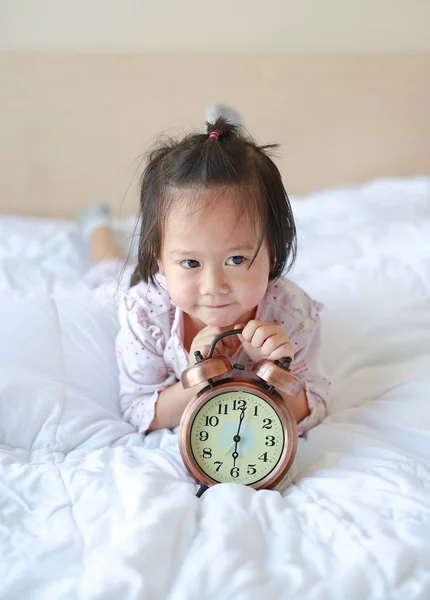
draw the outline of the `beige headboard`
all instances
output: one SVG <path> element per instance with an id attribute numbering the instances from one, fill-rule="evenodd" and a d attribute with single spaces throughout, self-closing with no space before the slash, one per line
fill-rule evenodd
<path id="1" fill-rule="evenodd" d="M 21 53 L 0 53 L 0 213 L 74 217 L 88 202 L 104 199 L 111 204 L 117 216 L 134 213 L 136 205 L 136 187 L 141 157 L 159 133 L 178 134 L 201 124 L 205 105 L 211 102 L 227 102 L 239 107 L 250 130 L 261 143 L 277 142 L 281 145 L 277 159 L 289 194 L 300 194 L 336 184 L 364 181 L 377 176 L 404 176 L 430 173 L 430 54 L 377 55 L 229 54 L 75 54 Z"/>

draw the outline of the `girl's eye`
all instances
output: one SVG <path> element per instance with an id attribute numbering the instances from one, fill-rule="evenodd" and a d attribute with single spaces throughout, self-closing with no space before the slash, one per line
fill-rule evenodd
<path id="1" fill-rule="evenodd" d="M 193 269 L 199 266 L 199 262 L 195 260 L 191 259 L 188 259 L 181 261 L 180 265 L 185 268 L 188 269 Z"/>
<path id="2" fill-rule="evenodd" d="M 241 256 L 234 256 L 227 259 L 227 264 L 232 265 L 241 265 L 246 260 L 245 257 Z"/>

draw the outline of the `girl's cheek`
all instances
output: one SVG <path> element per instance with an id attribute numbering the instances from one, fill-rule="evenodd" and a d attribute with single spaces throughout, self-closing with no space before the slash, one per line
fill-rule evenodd
<path id="1" fill-rule="evenodd" d="M 188 285 L 182 281 L 178 287 L 176 291 L 177 303 L 187 304 L 190 300 L 195 294 L 195 291 L 191 283 Z"/>

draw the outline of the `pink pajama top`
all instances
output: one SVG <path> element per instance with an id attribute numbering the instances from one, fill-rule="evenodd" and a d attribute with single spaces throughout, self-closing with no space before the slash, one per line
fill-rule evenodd
<path id="1" fill-rule="evenodd" d="M 120 374 L 120 406 L 124 419 L 129 422 L 141 433 L 145 433 L 153 419 L 159 392 L 180 380 L 181 372 L 189 367 L 189 356 L 184 346 L 183 313 L 170 299 L 164 278 L 159 274 L 155 277 L 161 288 L 149 283 L 140 283 L 120 295 L 119 310 L 120 329 L 116 341 L 116 351 Z M 330 383 L 319 365 L 318 352 L 320 341 L 319 314 L 323 306 L 312 299 L 299 287 L 284 277 L 269 283 L 265 296 L 257 307 L 256 319 L 277 324 L 283 328 L 290 338 L 295 348 L 295 357 L 291 367 L 291 372 L 302 379 L 306 392 L 310 413 L 298 426 L 300 435 L 320 422 L 325 415 Z M 229 358 L 231 363 L 241 363 L 249 370 L 254 364 L 240 345 L 235 355 Z"/>

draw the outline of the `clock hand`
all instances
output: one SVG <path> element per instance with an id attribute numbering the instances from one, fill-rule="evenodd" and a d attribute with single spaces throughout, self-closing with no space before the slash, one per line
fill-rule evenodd
<path id="1" fill-rule="evenodd" d="M 234 462 L 233 466 L 235 467 L 236 459 L 238 458 L 237 447 L 238 443 L 240 440 L 240 435 L 239 435 L 242 423 L 244 418 L 246 407 L 246 406 L 241 410 L 241 415 L 239 420 L 239 424 L 237 432 L 233 439 L 235 443 L 235 448 L 233 453 L 232 454 L 233 460 L 234 458 Z"/>
<path id="2" fill-rule="evenodd" d="M 232 442 L 226 449 L 224 452 L 224 456 L 228 454 L 228 453 L 231 449 L 236 443 L 236 438 L 235 440 L 237 434 L 235 434 L 235 435 Z M 240 432 L 240 426 L 239 428 L 239 434 Z M 246 422 L 244 418 L 243 420 Z M 239 439 L 238 441 L 240 441 Z"/>
<path id="3" fill-rule="evenodd" d="M 224 456 L 227 455 L 227 454 L 231 449 L 235 443 L 235 440 L 232 441 L 232 442 L 226 450 L 225 449 Z"/>

